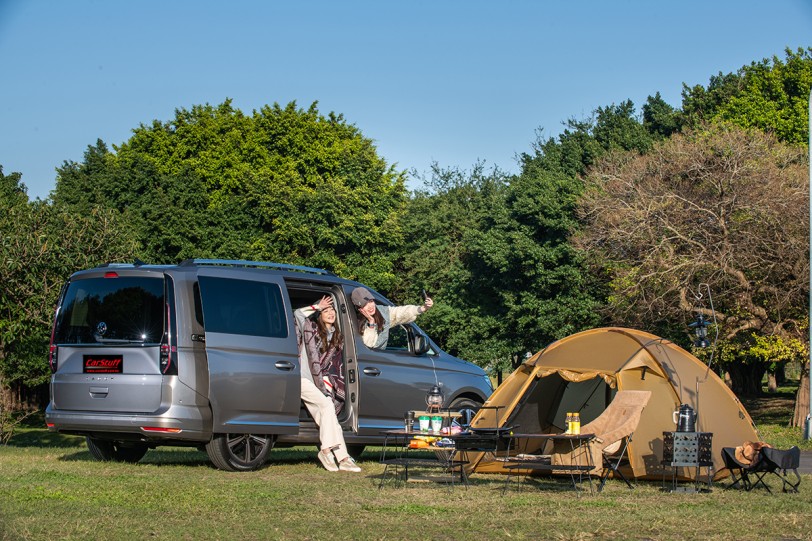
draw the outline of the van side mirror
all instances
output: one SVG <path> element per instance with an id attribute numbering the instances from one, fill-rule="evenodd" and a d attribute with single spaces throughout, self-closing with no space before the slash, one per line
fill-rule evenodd
<path id="1" fill-rule="evenodd" d="M 416 333 L 414 337 L 413 346 L 413 351 L 414 355 L 418 356 L 426 353 L 430 350 L 430 346 L 428 338 L 425 334 L 420 333 Z"/>

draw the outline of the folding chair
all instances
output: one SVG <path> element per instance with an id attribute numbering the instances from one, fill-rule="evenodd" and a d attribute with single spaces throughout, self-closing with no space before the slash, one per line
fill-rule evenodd
<path id="1" fill-rule="evenodd" d="M 754 472 L 757 480 L 753 487 L 759 484 L 767 488 L 768 492 L 771 492 L 769 488 L 764 481 L 764 477 L 770 474 L 776 475 L 782 482 L 782 491 L 798 493 L 798 486 L 800 485 L 801 479 L 797 469 L 800 464 L 800 450 L 796 445 L 787 450 L 782 450 L 773 448 L 765 447 L 761 449 L 758 465 L 758 469 Z M 789 470 L 795 474 L 795 480 L 790 479 L 788 475 Z"/>
<path id="2" fill-rule="evenodd" d="M 602 491 L 604 485 L 610 474 L 614 479 L 617 475 L 624 481 L 630 489 L 634 489 L 634 487 L 624 474 L 620 468 L 628 464 L 627 449 L 632 440 L 633 432 L 625 438 L 623 438 L 605 447 L 602 452 L 603 470 L 598 488 L 598 492 Z"/>
<path id="3" fill-rule="evenodd" d="M 724 447 L 722 450 L 722 456 L 724 467 L 730 471 L 732 483 L 724 489 L 743 489 L 746 491 L 752 490 L 751 482 L 748 476 L 751 466 L 748 464 L 743 463 L 736 459 L 735 447 Z"/>
<path id="4" fill-rule="evenodd" d="M 628 446 L 628 438 L 636 429 L 640 421 L 642 413 L 651 397 L 651 391 L 624 390 L 618 392 L 612 401 L 599 416 L 587 424 L 581 427 L 581 434 L 595 434 L 594 440 L 590 443 L 591 463 L 594 467 L 591 473 L 596 476 L 605 474 L 605 463 L 603 459 L 605 449 L 616 443 L 625 439 Z M 571 464 L 576 463 L 568 444 L 556 446 L 552 454 L 553 464 Z M 627 456 L 628 450 L 624 447 L 624 455 Z"/>
<path id="5" fill-rule="evenodd" d="M 746 464 L 736 459 L 735 448 L 727 447 L 722 449 L 722 456 L 725 466 L 730 470 L 733 483 L 725 488 L 742 488 L 748 492 L 760 486 L 773 493 L 764 479 L 772 473 L 782 480 L 782 492 L 793 492 L 797 494 L 801 479 L 797 469 L 800 464 L 800 450 L 796 445 L 787 450 L 783 450 L 766 447 L 761 448 L 756 461 L 751 464 Z M 795 481 L 789 477 L 788 472 L 794 473 Z"/>

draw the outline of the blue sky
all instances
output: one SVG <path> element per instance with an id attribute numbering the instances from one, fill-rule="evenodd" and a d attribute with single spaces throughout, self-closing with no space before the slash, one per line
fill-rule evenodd
<path id="1" fill-rule="evenodd" d="M 4 173 L 21 172 L 31 198 L 46 198 L 55 185 L 55 169 L 66 160 L 80 162 L 86 148 L 100 138 L 111 147 L 127 140 L 138 124 L 172 120 L 175 110 L 205 103 L 218 104 L 229 98 L 246 114 L 266 104 L 296 102 L 303 108 L 318 100 L 320 112 L 337 111 L 376 143 L 379 154 L 400 169 L 426 174 L 434 160 L 444 167 L 471 168 L 478 159 L 508 172 L 518 172 L 515 154 L 530 151 L 539 129 L 547 137 L 559 134 L 566 118 L 585 118 L 597 107 L 632 99 L 639 110 L 647 97 L 659 91 L 671 105 L 680 106 L 682 83 L 707 85 L 710 76 L 774 55 L 784 58 L 784 48 L 812 47 L 812 2 L 808 0 L 685 0 L 680 2 L 626 1 L 356 1 L 140 0 L 136 2 L 97 0 L 0 0 L 0 162 Z"/>

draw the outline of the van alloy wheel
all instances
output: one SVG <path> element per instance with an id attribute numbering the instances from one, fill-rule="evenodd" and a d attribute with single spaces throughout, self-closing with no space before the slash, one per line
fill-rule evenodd
<path id="1" fill-rule="evenodd" d="M 274 435 L 250 434 L 215 434 L 212 439 L 206 446 L 206 451 L 212 463 L 219 469 L 227 471 L 252 471 L 262 466 L 265 462 L 270 451 L 274 447 L 275 439 Z"/>
<path id="2" fill-rule="evenodd" d="M 111 461 L 133 463 L 137 463 L 145 455 L 148 450 L 147 444 L 133 443 L 129 443 L 125 444 L 121 442 L 100 439 L 87 436 L 86 441 L 90 453 L 96 460 L 103 461 Z"/>
<path id="3" fill-rule="evenodd" d="M 482 405 L 482 403 L 476 401 L 468 398 L 458 398 L 451 403 L 449 407 L 451 411 L 457 412 L 462 414 L 458 421 L 463 427 L 467 427 Z"/>

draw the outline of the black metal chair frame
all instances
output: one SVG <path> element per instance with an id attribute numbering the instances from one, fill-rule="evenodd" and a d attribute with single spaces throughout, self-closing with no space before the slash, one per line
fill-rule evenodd
<path id="1" fill-rule="evenodd" d="M 768 493 L 773 493 L 764 479 L 772 473 L 782 481 L 782 491 L 797 493 L 801 478 L 797 470 L 800 464 L 800 450 L 796 445 L 787 450 L 783 450 L 766 447 L 762 448 L 755 463 L 749 465 L 738 461 L 735 457 L 735 449 L 731 447 L 722 448 L 722 457 L 725 465 L 731 473 L 732 483 L 725 489 L 736 488 L 742 488 L 747 492 L 760 486 L 766 489 Z M 788 474 L 794 474 L 794 481 Z"/>
<path id="2" fill-rule="evenodd" d="M 628 447 L 632 440 L 634 432 L 624 438 L 619 453 L 608 455 L 602 452 L 603 470 L 598 488 L 599 494 L 602 490 L 611 472 L 614 479 L 617 476 L 621 478 L 631 490 L 635 487 L 620 469 L 628 460 L 626 456 Z"/>

